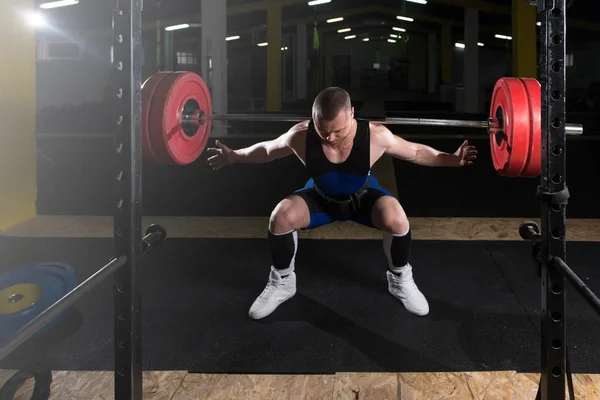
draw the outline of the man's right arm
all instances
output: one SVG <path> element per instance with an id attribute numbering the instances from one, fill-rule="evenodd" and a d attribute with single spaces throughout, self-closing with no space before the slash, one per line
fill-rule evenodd
<path id="1" fill-rule="evenodd" d="M 235 163 L 265 163 L 294 154 L 292 143 L 299 132 L 306 128 L 304 123 L 298 123 L 287 132 L 272 140 L 260 142 L 248 147 L 236 150 L 232 150 L 231 161 Z"/>

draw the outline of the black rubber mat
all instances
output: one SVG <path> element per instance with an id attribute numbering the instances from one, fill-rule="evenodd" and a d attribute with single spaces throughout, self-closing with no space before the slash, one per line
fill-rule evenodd
<path id="1" fill-rule="evenodd" d="M 386 265 L 380 241 L 300 240 L 297 262 L 298 294 L 263 321 L 252 321 L 247 317 L 248 308 L 267 282 L 269 258 L 265 239 L 170 239 L 150 254 L 143 268 L 143 367 L 147 370 L 190 370 L 196 372 L 249 373 L 328 373 L 350 371 L 477 371 L 500 370 L 536 371 L 540 365 L 539 313 L 540 303 L 540 284 L 529 244 L 521 242 L 414 241 L 412 255 L 416 282 L 429 300 L 432 312 L 423 318 L 411 315 L 387 291 L 385 272 Z M 113 282 L 109 279 L 78 302 L 76 315 L 59 327 L 59 332 L 36 349 L 47 347 L 44 360 L 56 370 L 93 370 L 113 368 Z M 2 268 L 47 260 L 71 263 L 77 268 L 80 282 L 107 261 L 112 253 L 112 239 L 27 239 L 1 238 Z M 568 285 L 569 346 L 574 373 L 600 373 L 599 359 L 600 319 Z M 600 272 L 595 267 L 600 243 L 568 243 L 569 263 L 594 291 L 600 292 Z M 38 354 L 26 345 L 2 364 L 0 368 L 15 368 Z"/>

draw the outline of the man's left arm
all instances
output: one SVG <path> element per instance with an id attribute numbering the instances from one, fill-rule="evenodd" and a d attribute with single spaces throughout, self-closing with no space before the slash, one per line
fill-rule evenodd
<path id="1" fill-rule="evenodd" d="M 378 126 L 376 129 L 376 143 L 384 148 L 384 153 L 396 158 L 424 166 L 439 167 L 457 167 L 467 165 L 471 165 L 476 158 L 477 152 L 474 146 L 470 146 L 466 140 L 462 144 L 454 154 L 443 152 L 423 144 L 408 141 L 394 134 L 384 126 Z"/>

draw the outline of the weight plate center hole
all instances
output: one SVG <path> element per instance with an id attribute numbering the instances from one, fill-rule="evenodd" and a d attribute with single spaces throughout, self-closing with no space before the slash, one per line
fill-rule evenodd
<path id="1" fill-rule="evenodd" d="M 495 134 L 495 138 L 497 146 L 499 147 L 501 146 L 503 141 L 506 141 L 507 137 L 504 131 L 504 116 L 503 112 L 502 107 L 497 107 L 495 117 L 496 117 L 496 121 L 498 125 Z"/>
<path id="2" fill-rule="evenodd" d="M 185 135 L 191 138 L 197 134 L 201 124 L 196 121 L 189 121 L 182 117 L 182 125 L 183 131 Z M 182 116 L 191 116 L 200 111 L 200 106 L 198 102 L 194 99 L 188 99 L 184 105 L 182 112 Z M 200 116 L 202 116 L 203 112 L 200 112 Z"/>
<path id="3" fill-rule="evenodd" d="M 8 302 L 12 304 L 16 303 L 20 301 L 24 298 L 24 295 L 20 294 L 13 294 L 8 298 Z"/>

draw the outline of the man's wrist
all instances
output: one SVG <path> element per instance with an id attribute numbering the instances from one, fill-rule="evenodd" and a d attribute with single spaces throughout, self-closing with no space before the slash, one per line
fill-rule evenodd
<path id="1" fill-rule="evenodd" d="M 459 157 L 455 154 L 445 154 L 442 159 L 442 165 L 448 167 L 459 167 L 460 165 L 460 157 Z"/>

